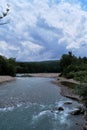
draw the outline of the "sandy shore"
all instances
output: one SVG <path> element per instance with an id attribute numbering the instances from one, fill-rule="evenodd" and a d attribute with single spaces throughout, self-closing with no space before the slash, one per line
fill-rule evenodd
<path id="1" fill-rule="evenodd" d="M 14 80 L 15 78 L 16 77 L 6 76 L 0 76 L 0 83 L 2 83 Z"/>
<path id="2" fill-rule="evenodd" d="M 54 78 L 58 77 L 59 74 L 57 73 L 33 73 L 29 74 L 30 76 L 35 77 L 41 77 L 50 78 Z"/>

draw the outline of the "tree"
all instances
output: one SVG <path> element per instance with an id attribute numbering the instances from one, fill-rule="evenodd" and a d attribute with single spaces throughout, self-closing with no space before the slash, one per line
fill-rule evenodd
<path id="1" fill-rule="evenodd" d="M 9 58 L 8 61 L 8 74 L 12 76 L 15 76 L 16 74 L 16 59 L 14 58 Z"/>
<path id="2" fill-rule="evenodd" d="M 0 75 L 5 75 L 6 72 L 7 74 L 7 59 L 3 56 L 0 55 Z"/>
<path id="3" fill-rule="evenodd" d="M 14 58 L 7 59 L 6 57 L 2 56 L 0 56 L 0 75 L 6 75 L 15 76 L 16 74 L 16 62 Z"/>
<path id="4" fill-rule="evenodd" d="M 5 17 L 7 16 L 10 9 L 8 8 L 10 7 L 8 3 L 7 6 L 7 7 L 4 12 L 2 8 L 2 10 L 0 16 L 0 21 Z M 7 22 L 0 22 L 0 26 L 1 25 L 7 24 Z"/>
<path id="5" fill-rule="evenodd" d="M 75 63 L 77 59 L 73 54 L 72 56 L 72 52 L 68 52 L 68 54 L 63 54 L 60 60 L 60 63 L 61 71 L 65 71 L 65 68 L 66 70 L 69 65 L 70 67 L 70 65 Z"/>

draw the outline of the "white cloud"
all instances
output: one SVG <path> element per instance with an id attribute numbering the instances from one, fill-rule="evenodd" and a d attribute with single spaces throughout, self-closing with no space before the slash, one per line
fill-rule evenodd
<path id="1" fill-rule="evenodd" d="M 28 53 L 32 53 L 31 52 L 36 54 L 36 53 L 41 51 L 45 48 L 37 44 L 33 43 L 29 41 L 23 41 L 25 42 L 21 42 L 21 44 L 26 52 L 27 49 Z"/>
<path id="2" fill-rule="evenodd" d="M 12 57 L 12 53 L 11 52 L 15 51 L 19 51 L 19 48 L 17 47 L 14 46 L 16 45 L 9 45 L 9 43 L 7 43 L 4 41 L 0 41 L 0 55 L 3 55 L 9 58 L 10 57 Z M 15 55 L 14 56 L 15 58 Z"/>
<path id="3" fill-rule="evenodd" d="M 39 55 L 39 53 L 42 53 L 40 52 L 44 50 L 44 47 L 40 45 L 33 43 L 29 41 L 22 41 L 21 44 L 21 46 L 18 52 L 17 51 L 16 59 L 18 60 L 23 59 L 24 61 L 28 61 L 26 60 L 31 61 L 35 59 L 34 57 L 36 57 L 36 59 Z M 37 58 L 37 60 L 38 60 L 38 59 Z"/>
<path id="4" fill-rule="evenodd" d="M 60 4 L 55 4 L 50 8 L 48 4 L 47 5 L 47 0 L 42 1 L 34 0 L 35 1 L 31 3 L 26 1 L 21 0 L 21 4 L 20 1 L 15 0 L 13 3 L 15 5 L 16 2 L 15 10 L 13 11 L 14 13 L 14 17 L 10 16 L 13 18 L 15 26 L 14 28 L 15 32 L 20 34 L 23 35 L 23 31 L 29 26 L 36 26 L 37 19 L 39 15 L 45 19 L 48 25 L 56 28 L 60 28 L 63 29 L 63 32 L 67 42 L 68 42 L 68 37 L 71 38 L 71 42 L 72 42 L 74 38 L 77 42 L 77 46 L 79 45 L 78 40 L 76 36 L 81 32 L 83 32 L 87 29 L 86 24 L 87 26 L 87 12 L 82 10 L 79 4 L 74 4 L 72 5 L 71 3 L 65 2 L 64 1 L 59 3 Z M 16 9 L 20 8 L 19 9 L 17 13 L 16 14 Z M 85 24 L 81 21 L 84 20 Z M 85 34 L 84 36 L 79 36 L 84 38 Z M 67 44 L 71 44 L 73 43 L 69 43 Z M 84 27 L 85 25 L 85 29 Z M 16 7 L 17 6 L 19 7 Z"/>
<path id="5" fill-rule="evenodd" d="M 55 44 L 57 49 L 62 43 L 66 46 L 65 50 L 72 50 L 72 49 L 76 50 L 80 50 L 82 46 L 83 43 L 87 44 L 87 11 L 82 9 L 80 2 L 77 0 L 72 2 L 69 0 L 61 0 L 61 1 L 57 3 L 56 0 L 52 0 L 50 3 L 50 0 L 31 0 L 33 1 L 25 0 L 13 0 L 15 1 L 9 0 L 1 0 L 1 5 L 5 6 L 7 2 L 11 5 L 11 9 L 8 18 L 10 18 L 10 22 L 5 29 L 3 26 L 1 29 L 0 36 L 2 33 L 4 38 L 4 33 L 6 34 L 5 39 L 9 42 L 11 38 L 11 41 L 7 47 L 7 43 L 7 42 L 2 45 L 0 45 L 0 50 L 4 50 L 7 48 L 10 50 L 16 51 L 17 51 L 16 55 L 20 61 L 24 55 L 26 57 L 30 56 L 32 57 L 37 60 L 38 58 L 41 59 L 40 56 L 45 56 L 45 54 L 49 54 L 49 58 L 52 57 L 52 45 L 55 50 Z M 41 24 L 43 21 L 44 19 L 44 24 L 40 26 L 37 24 L 39 20 Z M 10 47 L 10 45 L 12 41 L 12 36 L 15 40 L 15 45 L 14 42 Z M 49 25 L 48 26 L 48 28 L 43 25 L 45 24 Z M 58 31 L 54 31 L 54 29 L 59 30 L 62 32 Z M 9 51 L 9 56 L 12 52 Z M 16 50 L 16 49 L 18 45 L 18 49 Z M 84 50 L 84 46 L 82 49 Z M 49 53 L 46 51 L 50 51 Z M 31 33 L 32 30 L 32 35 Z M 63 53 L 62 51 L 61 54 Z M 34 57 L 35 54 L 35 58 Z"/>

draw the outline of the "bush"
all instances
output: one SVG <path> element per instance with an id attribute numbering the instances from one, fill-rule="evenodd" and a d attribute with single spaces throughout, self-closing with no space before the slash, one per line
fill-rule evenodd
<path id="1" fill-rule="evenodd" d="M 70 72 L 66 74 L 66 78 L 70 78 L 68 79 L 73 78 L 74 78 L 74 72 Z"/>
<path id="2" fill-rule="evenodd" d="M 75 72 L 74 75 L 74 79 L 79 81 L 82 82 L 87 83 L 87 71 L 77 71 L 79 72 Z"/>
<path id="3" fill-rule="evenodd" d="M 83 83 L 79 85 L 76 87 L 76 91 L 78 95 L 79 93 L 80 97 L 82 97 L 82 99 L 87 107 L 87 84 L 85 83 Z"/>

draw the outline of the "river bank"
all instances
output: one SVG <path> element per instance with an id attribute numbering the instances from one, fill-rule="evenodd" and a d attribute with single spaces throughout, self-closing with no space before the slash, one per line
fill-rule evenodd
<path id="1" fill-rule="evenodd" d="M 72 79 L 67 79 L 63 77 L 59 77 L 60 73 L 35 73 L 33 74 L 29 74 L 30 77 L 40 77 L 51 78 L 55 78 L 55 80 L 52 80 L 52 84 L 53 83 L 61 87 L 61 92 L 62 96 L 68 97 L 69 98 L 74 99 L 78 101 L 80 101 L 81 100 L 79 96 L 80 95 L 75 94 L 75 93 L 72 89 L 67 86 L 62 84 L 62 82 L 68 82 L 73 84 L 77 84 L 78 86 L 79 82 Z"/>
<path id="2" fill-rule="evenodd" d="M 0 84 L 5 82 L 9 82 L 10 81 L 15 80 L 15 77 L 7 76 L 0 76 Z"/>
<path id="3" fill-rule="evenodd" d="M 59 77 L 55 78 L 57 79 L 51 82 L 61 87 L 61 92 L 62 96 L 64 96 L 78 101 L 81 101 L 81 97 L 80 99 L 79 95 L 76 94 L 74 89 L 71 89 L 73 88 L 66 85 L 69 83 L 70 85 L 71 83 L 71 87 L 73 83 L 73 85 L 78 85 L 79 83 L 79 82 L 72 79 L 68 79 L 61 77 L 57 76 Z"/>

